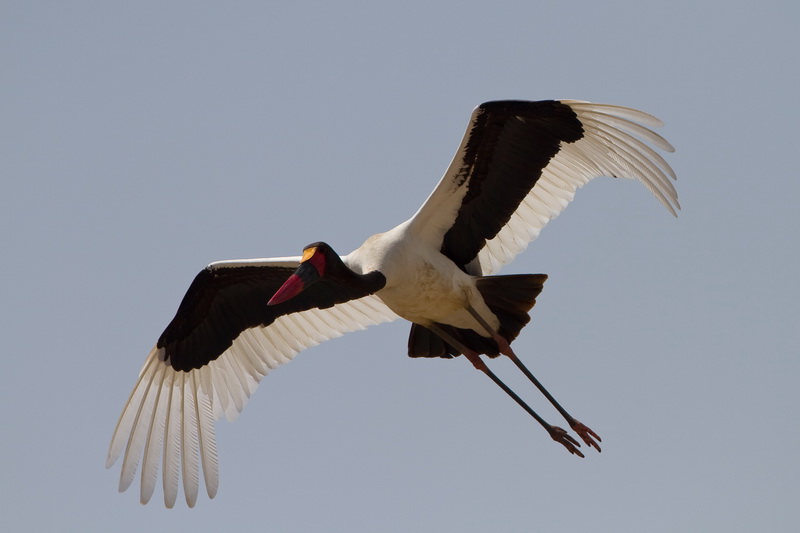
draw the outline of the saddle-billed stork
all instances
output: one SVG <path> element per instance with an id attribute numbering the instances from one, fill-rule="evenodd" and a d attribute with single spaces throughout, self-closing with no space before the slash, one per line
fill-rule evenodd
<path id="1" fill-rule="evenodd" d="M 515 355 L 510 345 L 529 320 L 528 314 L 547 276 L 543 274 L 491 276 L 512 259 L 572 200 L 575 190 L 597 176 L 639 179 L 674 216 L 679 207 L 672 168 L 646 142 L 666 151 L 674 151 L 668 142 L 648 128 L 663 125 L 656 117 L 630 108 L 572 100 L 548 101 L 491 101 L 477 106 L 453 161 L 431 195 L 411 218 L 387 232 L 373 235 L 349 255 L 338 256 L 329 245 L 320 242 L 307 246 L 300 257 L 224 261 L 211 263 L 195 277 L 173 318 L 148 356 L 114 432 L 107 459 L 109 468 L 123 454 L 119 491 L 129 487 L 142 460 L 141 503 L 149 502 L 157 480 L 159 464 L 163 464 L 163 488 L 166 507 L 174 506 L 181 476 L 188 506 L 196 504 L 201 466 L 208 496 L 214 498 L 218 487 L 218 463 L 214 432 L 215 418 L 235 419 L 263 376 L 306 348 L 342 334 L 401 317 L 412 323 L 407 353 L 413 357 L 453 357 L 462 355 L 504 390 L 570 452 L 582 457 L 578 441 L 561 428 L 548 424 L 490 370 L 480 356 L 508 356 L 556 408 L 584 443 L 599 450 L 600 436 L 568 414 Z"/>

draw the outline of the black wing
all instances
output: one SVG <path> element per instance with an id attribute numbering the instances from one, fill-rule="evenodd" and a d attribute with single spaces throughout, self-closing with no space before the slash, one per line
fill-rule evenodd
<path id="1" fill-rule="evenodd" d="M 328 309 L 337 304 L 364 297 L 371 293 L 345 286 L 330 278 L 322 278 L 291 299 L 281 304 L 268 306 L 267 302 L 295 270 L 296 265 L 265 265 L 253 266 L 246 264 L 231 266 L 226 263 L 224 267 L 211 265 L 199 273 L 190 286 L 180 305 L 176 314 L 159 339 L 156 346 L 164 349 L 165 357 L 174 370 L 188 371 L 199 368 L 216 359 L 231 346 L 243 331 L 252 328 L 270 326 L 278 317 L 312 309 Z"/>
<path id="2" fill-rule="evenodd" d="M 159 465 L 163 464 L 164 501 L 168 508 L 174 505 L 181 476 L 187 505 L 193 506 L 197 498 L 201 466 L 208 496 L 214 498 L 218 484 L 218 467 L 213 420 L 224 415 L 231 420 L 238 415 L 264 375 L 308 347 L 351 331 L 397 318 L 377 296 L 358 293 L 337 282 L 323 278 L 289 301 L 269 307 L 267 302 L 298 265 L 299 258 L 270 260 L 230 261 L 212 264 L 195 278 L 173 319 L 149 355 L 115 429 L 106 463 L 109 468 L 120 456 L 124 456 L 120 478 L 120 490 L 126 490 L 134 480 L 140 459 L 142 463 L 141 502 L 146 503 L 151 498 L 157 481 Z"/>

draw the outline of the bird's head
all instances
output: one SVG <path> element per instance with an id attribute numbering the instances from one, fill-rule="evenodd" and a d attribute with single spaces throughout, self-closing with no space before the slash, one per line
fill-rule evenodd
<path id="1" fill-rule="evenodd" d="M 269 300 L 268 305 L 274 305 L 282 303 L 292 298 L 323 277 L 331 265 L 329 258 L 336 255 L 330 246 L 322 242 L 316 242 L 305 247 L 298 267 Z"/>

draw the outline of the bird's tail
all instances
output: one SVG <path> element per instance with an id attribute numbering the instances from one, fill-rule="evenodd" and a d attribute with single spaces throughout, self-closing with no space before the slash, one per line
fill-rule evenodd
<path id="1" fill-rule="evenodd" d="M 522 329 L 530 320 L 529 312 L 534 305 L 537 296 L 541 293 L 547 274 L 521 274 L 517 275 L 487 276 L 476 278 L 476 285 L 488 307 L 500 320 L 499 334 L 510 342 L 516 338 Z M 408 345 L 409 357 L 438 357 L 449 358 L 460 355 L 460 351 L 451 346 L 427 328 L 418 324 L 412 324 Z M 436 325 L 468 347 L 478 353 L 494 357 L 499 355 L 497 344 L 490 338 L 483 337 L 473 331 L 461 329 L 442 324 Z"/>

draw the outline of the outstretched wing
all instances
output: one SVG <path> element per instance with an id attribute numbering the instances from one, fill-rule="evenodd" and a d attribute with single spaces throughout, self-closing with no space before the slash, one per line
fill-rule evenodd
<path id="1" fill-rule="evenodd" d="M 299 258 L 214 262 L 196 276 L 174 317 L 149 355 L 115 429 L 106 464 L 108 468 L 124 453 L 120 482 L 120 492 L 130 487 L 142 459 L 141 502 L 149 501 L 157 481 L 159 464 L 163 463 L 163 482 L 165 505 L 174 506 L 181 476 L 187 504 L 193 506 L 197 498 L 201 464 L 208 496 L 214 498 L 218 484 L 218 466 L 213 421 L 225 415 L 230 421 L 236 418 L 263 376 L 304 349 L 348 332 L 398 318 L 377 296 L 357 293 L 325 277 L 282 305 L 266 306 L 269 299 L 298 266 Z"/>
<path id="2" fill-rule="evenodd" d="M 441 181 L 410 222 L 410 229 L 473 274 L 490 274 L 509 262 L 537 237 L 542 228 L 562 211 L 572 199 L 576 190 L 593 178 L 603 176 L 637 179 L 643 183 L 674 216 L 679 208 L 676 192 L 670 180 L 675 178 L 674 172 L 659 154 L 644 142 L 648 142 L 665 151 L 674 151 L 669 143 L 648 128 L 662 125 L 661 121 L 646 113 L 629 108 L 571 100 L 530 102 L 522 101 L 498 101 L 484 103 L 476 108 L 458 151 Z"/>

